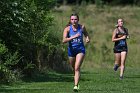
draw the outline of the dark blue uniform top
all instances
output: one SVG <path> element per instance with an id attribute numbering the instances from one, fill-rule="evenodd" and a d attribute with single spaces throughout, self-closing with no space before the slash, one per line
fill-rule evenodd
<path id="1" fill-rule="evenodd" d="M 116 41 L 114 45 L 114 51 L 115 53 L 125 51 L 127 51 L 127 44 L 126 39 L 121 39 L 123 40 Z M 128 35 L 128 31 L 125 27 L 123 32 L 119 31 L 119 29 L 116 30 L 118 30 L 116 34 L 116 38 L 119 38 L 119 35 Z"/>

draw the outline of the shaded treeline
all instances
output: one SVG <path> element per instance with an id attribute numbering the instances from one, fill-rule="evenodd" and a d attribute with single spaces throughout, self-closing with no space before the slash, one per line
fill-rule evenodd
<path id="1" fill-rule="evenodd" d="M 63 69 L 64 71 L 63 65 L 66 65 L 62 62 L 62 58 L 64 60 L 63 48 L 61 44 L 60 38 L 58 38 L 57 34 L 51 29 L 55 24 L 54 19 L 52 15 L 50 10 L 54 7 L 55 1 L 53 0 L 1 0 L 0 3 L 0 55 L 0 82 L 12 82 L 23 76 L 27 76 L 30 77 L 33 73 L 38 71 L 38 72 L 45 69 L 52 69 L 59 70 Z"/>
<path id="2" fill-rule="evenodd" d="M 79 4 L 79 5 L 83 2 L 85 2 L 91 4 L 98 4 L 96 5 L 101 4 L 115 5 L 129 5 L 127 4 L 132 5 L 140 5 L 140 1 L 138 0 L 57 0 L 57 3 L 60 4 Z"/>

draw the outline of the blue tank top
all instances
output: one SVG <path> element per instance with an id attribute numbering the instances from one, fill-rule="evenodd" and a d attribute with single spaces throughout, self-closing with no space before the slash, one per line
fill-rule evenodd
<path id="1" fill-rule="evenodd" d="M 83 30 L 79 24 L 78 25 L 77 31 L 74 31 L 72 27 L 72 25 L 70 25 L 70 28 L 69 32 L 68 37 L 70 37 L 78 33 L 80 33 L 80 36 L 71 40 L 69 43 L 69 47 L 71 48 L 76 47 L 74 48 L 79 47 L 80 47 L 84 46 L 83 39 Z"/>

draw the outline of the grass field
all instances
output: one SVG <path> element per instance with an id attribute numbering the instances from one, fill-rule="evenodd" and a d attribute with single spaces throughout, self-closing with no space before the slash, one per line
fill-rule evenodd
<path id="1" fill-rule="evenodd" d="M 110 69 L 104 68 L 102 69 L 92 69 L 89 71 L 82 71 L 80 85 L 80 89 L 79 93 L 139 93 L 140 89 L 139 87 L 140 85 L 140 70 L 138 69 L 130 68 L 126 68 L 124 79 L 122 80 L 119 79 L 119 70 L 118 72 L 114 72 L 113 69 Z M 72 74 L 50 74 L 49 77 L 40 77 L 40 79 L 35 81 L 31 81 L 27 83 L 24 82 L 24 83 L 17 84 L 10 86 L 5 85 L 1 86 L 0 91 L 0 93 L 73 93 L 73 78 Z"/>
<path id="2" fill-rule="evenodd" d="M 82 66 L 82 71 L 80 85 L 80 89 L 79 93 L 139 93 L 140 91 L 140 68 L 139 70 L 140 65 L 139 61 L 140 59 L 139 54 L 140 56 L 139 46 L 140 48 L 140 35 L 139 37 L 140 31 L 139 32 L 140 26 L 140 11 L 140 7 L 124 6 L 126 7 L 106 7 L 103 9 L 98 9 L 93 5 L 83 7 L 65 6 L 60 7 L 58 10 L 53 12 L 55 18 L 56 24 L 60 24 L 54 27 L 52 32 L 57 33 L 59 33 L 60 36 L 59 36 L 62 41 L 62 37 L 63 29 L 67 23 L 68 23 L 70 14 L 74 11 L 78 11 L 80 15 L 80 23 L 82 23 L 87 27 L 87 31 L 89 32 L 91 37 L 91 41 L 89 45 L 86 45 L 87 53 L 85 60 L 85 61 Z M 34 79 L 17 83 L 18 84 L 6 85 L 1 85 L 0 88 L 0 93 L 73 93 L 73 75 L 71 74 L 67 74 L 49 73 L 47 76 L 43 75 L 38 77 L 34 77 Z M 113 26 L 115 25 L 118 18 L 123 18 L 125 21 L 125 26 L 129 29 L 130 37 L 132 37 L 128 40 L 129 50 L 129 51 L 126 63 L 126 69 L 124 79 L 122 80 L 119 79 L 119 70 L 118 72 L 114 72 L 112 68 L 113 67 L 114 59 L 114 55 L 112 51 L 113 43 L 111 40 L 112 32 L 115 27 Z"/>

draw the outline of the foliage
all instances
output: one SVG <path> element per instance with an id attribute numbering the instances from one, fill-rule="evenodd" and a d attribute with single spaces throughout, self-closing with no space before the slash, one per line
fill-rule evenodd
<path id="1" fill-rule="evenodd" d="M 54 22 L 54 18 L 51 14 L 50 10 L 54 7 L 55 1 L 56 0 L 7 0 L 3 0 L 1 1 L 0 2 L 1 6 L 0 7 L 0 22 L 1 26 L 0 31 L 0 39 L 2 42 L 2 44 L 0 44 L 0 53 L 3 54 L 0 60 L 2 62 L 1 66 L 1 70 L 4 76 L 5 75 L 6 75 L 3 79 L 6 79 L 6 76 L 7 76 L 7 80 L 14 76 L 16 74 L 12 72 L 15 70 L 18 71 L 17 69 L 22 69 L 22 73 L 30 75 L 36 69 L 41 70 L 43 66 L 49 65 L 49 61 L 53 61 L 54 60 L 49 60 L 55 55 L 53 55 L 57 47 L 56 46 L 60 44 L 59 38 L 54 36 L 57 36 L 50 33 L 53 31 L 49 30 L 52 25 L 54 25 L 53 20 Z M 16 52 L 14 51 L 18 51 L 18 53 Z M 11 70 L 11 66 L 12 64 L 12 68 Z"/>
<path id="2" fill-rule="evenodd" d="M 101 7 L 105 4 L 112 5 L 140 5 L 140 1 L 138 0 L 57 0 L 58 5 L 59 4 L 74 4 L 81 5 L 83 1 L 84 2 L 85 2 L 89 4 L 96 4 L 97 7 Z M 65 2 L 66 3 L 64 3 L 64 2 Z"/>
<path id="3" fill-rule="evenodd" d="M 103 4 L 103 0 L 95 0 L 95 3 L 98 8 L 103 8 L 104 2 Z"/>
<path id="4" fill-rule="evenodd" d="M 8 50 L 5 45 L 1 43 L 1 40 L 0 43 L 0 55 L 5 54 Z"/>
<path id="5" fill-rule="evenodd" d="M 0 60 L 1 61 L 0 64 L 0 74 L 1 78 L 0 76 L 0 82 L 5 83 L 10 83 L 14 82 L 20 78 L 22 76 L 20 71 L 16 71 L 18 70 L 16 66 L 21 58 L 20 57 L 18 53 L 19 52 L 16 52 L 13 54 L 8 53 L 6 56 L 1 55 L 1 59 L 2 59 L 4 60 Z"/>

